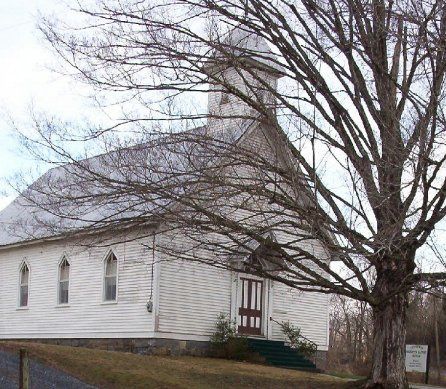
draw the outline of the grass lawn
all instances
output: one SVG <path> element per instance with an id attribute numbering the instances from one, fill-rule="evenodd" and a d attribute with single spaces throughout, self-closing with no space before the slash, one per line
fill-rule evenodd
<path id="1" fill-rule="evenodd" d="M 1 341 L 0 348 L 18 353 L 19 347 L 26 347 L 29 351 L 31 357 L 68 373 L 88 383 L 104 388 L 267 388 L 338 389 L 355 388 L 357 384 L 332 376 L 284 369 L 261 365 L 210 358 L 183 357 L 144 356 L 128 353 L 34 343 L 29 343 Z"/>

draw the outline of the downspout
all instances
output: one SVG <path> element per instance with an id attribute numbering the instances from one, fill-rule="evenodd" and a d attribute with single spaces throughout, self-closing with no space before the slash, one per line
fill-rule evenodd
<path id="1" fill-rule="evenodd" d="M 153 296 L 154 278 L 154 274 L 155 254 L 156 234 L 156 231 L 154 231 L 152 241 L 152 253 L 151 274 L 150 295 L 148 302 L 147 303 L 147 311 L 151 313 L 153 312 Z"/>

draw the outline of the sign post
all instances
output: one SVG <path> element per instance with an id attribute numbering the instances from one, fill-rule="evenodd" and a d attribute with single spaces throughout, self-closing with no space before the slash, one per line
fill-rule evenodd
<path id="1" fill-rule="evenodd" d="M 19 352 L 20 359 L 19 370 L 19 388 L 22 389 L 29 389 L 29 360 L 28 353 L 27 349 L 23 348 L 21 348 Z"/>
<path id="2" fill-rule="evenodd" d="M 405 362 L 406 368 L 406 372 L 420 372 L 425 373 L 425 383 L 428 384 L 429 372 L 429 345 L 406 345 L 406 357 Z"/>

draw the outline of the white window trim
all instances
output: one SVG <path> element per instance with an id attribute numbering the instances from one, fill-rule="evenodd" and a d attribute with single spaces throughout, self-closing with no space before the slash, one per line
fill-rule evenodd
<path id="1" fill-rule="evenodd" d="M 225 106 L 230 104 L 231 102 L 230 95 L 228 91 L 224 90 L 223 89 L 220 93 L 219 106 Z"/>
<path id="2" fill-rule="evenodd" d="M 30 300 L 31 278 L 31 268 L 29 264 L 28 258 L 24 258 L 20 263 L 20 264 L 18 268 L 18 273 L 17 294 L 17 310 L 28 310 L 30 305 Z M 24 265 L 26 265 L 28 269 L 28 288 L 27 305 L 21 306 L 20 302 L 21 292 L 21 276 L 22 270 Z"/>
<path id="3" fill-rule="evenodd" d="M 71 294 L 71 261 L 69 260 L 69 256 L 65 253 L 64 253 L 59 260 L 57 265 L 57 269 L 56 282 L 57 280 L 56 289 L 56 307 L 68 307 L 70 306 Z M 68 288 L 68 303 L 60 303 L 59 299 L 60 287 L 60 267 L 64 260 L 68 261 L 69 267 Z"/>
<path id="4" fill-rule="evenodd" d="M 116 304 L 118 303 L 119 281 L 119 258 L 116 254 L 115 250 L 111 249 L 109 250 L 108 250 L 105 256 L 102 260 L 102 294 L 101 305 L 107 305 Z M 115 257 L 117 261 L 116 270 L 116 295 L 114 300 L 106 300 L 105 297 L 106 293 L 105 288 L 106 263 L 107 260 L 112 253 Z"/>

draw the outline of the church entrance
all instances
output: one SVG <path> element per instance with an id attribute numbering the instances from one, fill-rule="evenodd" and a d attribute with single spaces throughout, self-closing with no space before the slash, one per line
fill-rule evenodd
<path id="1" fill-rule="evenodd" d="M 240 334 L 251 335 L 263 335 L 264 305 L 264 281 L 259 279 L 240 277 L 240 284 L 238 314 L 238 331 Z"/>

